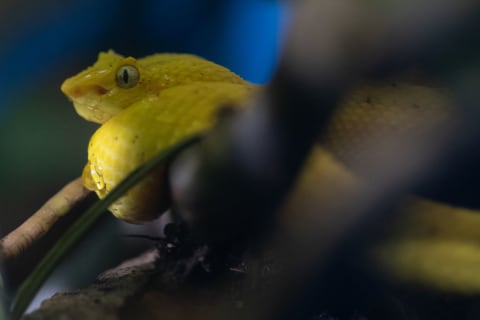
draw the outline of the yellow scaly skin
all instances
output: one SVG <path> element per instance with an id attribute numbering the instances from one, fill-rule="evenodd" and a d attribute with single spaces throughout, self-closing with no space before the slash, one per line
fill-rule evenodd
<path id="1" fill-rule="evenodd" d="M 97 63 L 62 83 L 62 90 L 73 102 L 77 113 L 88 120 L 102 124 L 92 137 L 88 149 L 88 161 L 82 176 L 86 187 L 95 191 L 101 199 L 133 170 L 159 151 L 174 144 L 186 136 L 212 127 L 217 109 L 225 103 L 239 101 L 250 95 L 255 86 L 245 81 L 225 68 L 196 56 L 183 54 L 157 54 L 140 59 L 125 57 L 110 51 L 99 55 Z M 293 193 L 293 203 L 309 192 L 308 184 L 316 175 L 331 182 L 321 190 L 316 189 L 315 193 L 329 195 L 338 185 L 355 183 L 355 178 L 337 162 L 327 150 L 339 158 L 348 162 L 361 148 L 365 137 L 375 135 L 380 137 L 385 133 L 418 130 L 426 116 L 431 121 L 444 119 L 450 115 L 451 106 L 445 96 L 437 90 L 404 84 L 381 84 L 362 87 L 352 92 L 337 109 L 322 141 L 323 147 L 315 147 L 298 184 L 300 192 Z M 480 276 L 471 275 L 480 253 L 463 250 L 458 260 L 450 259 L 451 248 L 462 248 L 478 244 L 478 237 L 461 237 L 462 230 L 469 225 L 480 225 L 480 216 L 470 211 L 414 198 L 404 209 L 407 218 L 394 231 L 391 238 L 372 250 L 377 265 L 399 279 L 448 291 L 463 292 L 480 292 Z M 111 206 L 110 210 L 116 217 L 130 222 L 141 223 L 155 218 L 169 206 L 164 168 L 160 168 L 131 190 Z M 447 226 L 449 216 L 460 221 L 456 230 L 443 237 L 444 231 L 432 234 L 431 224 L 439 223 Z M 123 72 L 117 73 L 126 65 L 135 67 L 139 75 L 133 86 L 119 86 L 126 76 Z M 413 236 L 408 230 L 417 223 L 421 225 Z M 423 260 L 429 261 L 420 270 L 418 262 Z M 439 263 L 444 264 L 440 273 L 436 267 Z M 423 246 L 416 247 L 415 243 L 421 240 Z M 466 267 L 467 271 L 459 274 L 458 270 Z M 435 215 L 440 209 L 443 214 Z"/>
<path id="2" fill-rule="evenodd" d="M 101 52 L 95 64 L 76 75 L 66 80 L 62 85 L 61 89 L 74 103 L 75 108 L 78 114 L 87 120 L 102 124 L 120 111 L 133 104 L 148 97 L 155 96 L 169 88 L 196 82 L 218 82 L 242 84 L 248 83 L 224 67 L 218 65 L 193 55 L 185 54 L 157 54 L 137 60 L 131 57 L 126 58 L 110 50 L 106 52 Z M 136 66 L 141 77 L 136 85 L 127 89 L 119 87 L 116 81 L 116 72 L 120 67 L 127 65 Z"/>
<path id="3" fill-rule="evenodd" d="M 62 90 L 74 103 L 77 112 L 87 120 L 103 124 L 91 138 L 88 149 L 88 162 L 82 174 L 85 186 L 102 198 L 131 172 L 159 151 L 172 145 L 188 135 L 202 131 L 211 126 L 219 106 L 242 99 L 247 96 L 254 87 L 226 68 L 192 55 L 182 54 L 159 54 L 137 60 L 131 57 L 124 58 L 110 50 L 106 53 L 100 53 L 98 60 L 94 65 L 63 83 Z M 140 223 L 154 219 L 168 207 L 164 168 L 160 168 L 129 191 L 109 208 L 116 217 L 134 223 Z M 119 87 L 116 78 L 116 71 L 124 65 L 134 66 L 139 71 L 139 80 L 132 88 Z"/>
<path id="4" fill-rule="evenodd" d="M 124 179 L 127 175 L 161 150 L 173 145 L 188 135 L 202 131 L 211 126 L 218 106 L 226 102 L 233 102 L 247 95 L 251 88 L 244 85 L 225 83 L 210 83 L 206 82 L 184 85 L 166 90 L 158 95 L 147 98 L 133 104 L 128 108 L 120 112 L 100 127 L 91 138 L 88 151 L 88 162 L 83 173 L 84 182 L 86 187 L 95 191 L 101 199 L 114 187 Z M 130 190 L 110 207 L 111 212 L 118 218 L 134 223 L 139 223 L 154 219 L 167 208 L 168 204 L 164 172 L 164 168 L 161 168 Z"/>

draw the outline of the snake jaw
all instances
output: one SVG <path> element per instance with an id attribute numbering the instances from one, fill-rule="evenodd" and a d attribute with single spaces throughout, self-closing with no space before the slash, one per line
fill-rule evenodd
<path id="1" fill-rule="evenodd" d="M 74 102 L 74 106 L 76 111 L 80 116 L 88 121 L 101 124 L 105 123 L 108 120 L 114 115 L 106 110 L 102 110 L 102 108 L 97 107 L 96 104 L 91 103 L 86 99 L 82 99 Z"/>
<path id="2" fill-rule="evenodd" d="M 62 84 L 61 89 L 64 94 L 73 102 L 76 112 L 83 118 L 89 121 L 101 124 L 105 122 L 115 114 L 108 112 L 109 109 L 101 106 L 102 97 L 107 96 L 112 90 L 97 84 L 73 84 L 67 80 Z"/>

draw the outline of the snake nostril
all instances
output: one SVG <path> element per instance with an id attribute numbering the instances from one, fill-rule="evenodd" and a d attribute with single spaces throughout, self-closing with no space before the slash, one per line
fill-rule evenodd
<path id="1" fill-rule="evenodd" d="M 103 95 L 107 93 L 109 91 L 103 87 L 98 85 L 94 85 L 92 89 L 96 91 L 95 92 L 99 95 Z"/>

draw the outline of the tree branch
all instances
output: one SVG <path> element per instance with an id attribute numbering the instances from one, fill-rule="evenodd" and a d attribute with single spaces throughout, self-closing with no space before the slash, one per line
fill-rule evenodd
<path id="1" fill-rule="evenodd" d="M 37 211 L 21 225 L 4 237 L 0 242 L 3 258 L 10 259 L 19 255 L 27 249 L 36 241 L 49 231 L 55 222 L 71 210 L 74 206 L 87 197 L 90 191 L 83 187 L 82 178 L 77 178 L 66 185 L 50 199 Z"/>

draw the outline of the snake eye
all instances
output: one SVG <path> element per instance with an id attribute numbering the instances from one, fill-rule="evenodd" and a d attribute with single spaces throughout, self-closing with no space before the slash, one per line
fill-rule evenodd
<path id="1" fill-rule="evenodd" d="M 135 86 L 138 82 L 140 77 L 138 69 L 135 66 L 131 65 L 123 65 L 118 68 L 116 72 L 116 81 L 117 85 L 121 88 L 131 88 Z"/>

